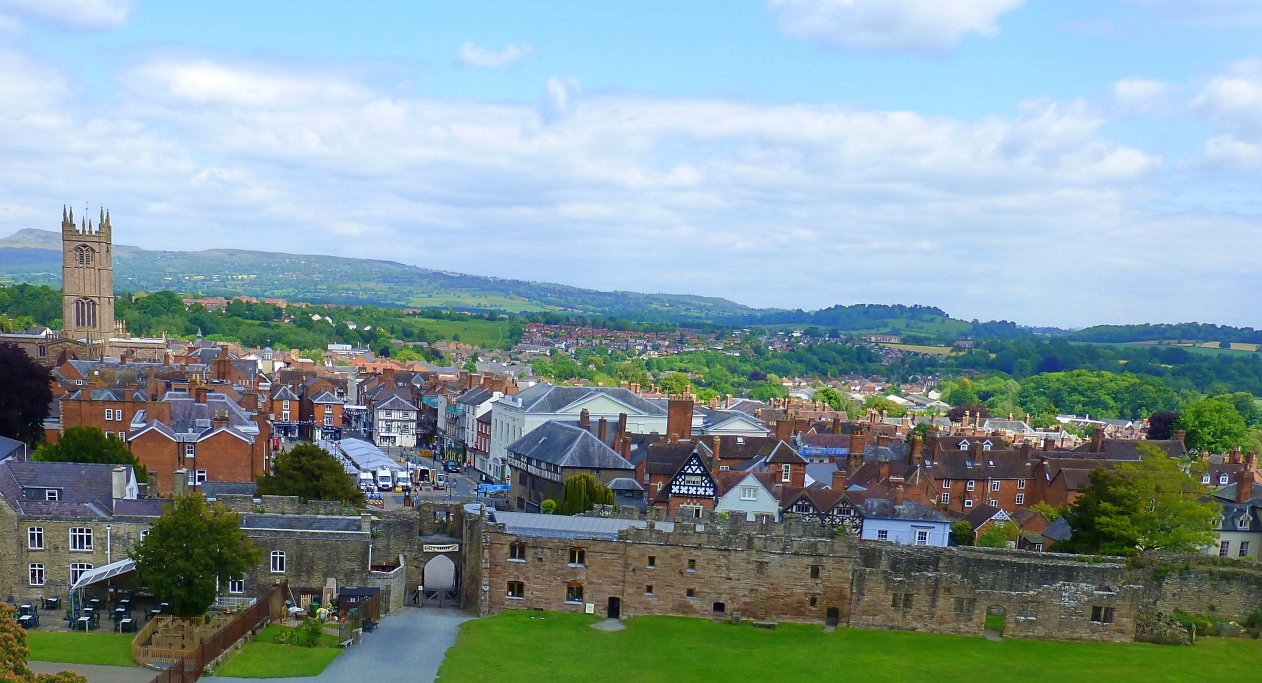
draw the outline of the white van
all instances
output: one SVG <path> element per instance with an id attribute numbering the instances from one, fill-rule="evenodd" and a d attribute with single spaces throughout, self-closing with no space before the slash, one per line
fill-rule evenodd
<path id="1" fill-rule="evenodd" d="M 358 485 L 361 490 L 366 491 L 370 490 L 370 488 L 374 486 L 374 476 L 372 472 L 368 471 L 361 471 L 358 475 Z"/>
<path id="2" fill-rule="evenodd" d="M 383 492 L 393 491 L 394 487 L 393 475 L 393 471 L 387 468 L 382 468 L 377 470 L 376 475 L 376 484 L 379 490 Z"/>
<path id="3" fill-rule="evenodd" d="M 438 470 L 435 474 L 434 488 L 438 490 L 445 490 L 447 486 L 447 473 Z"/>

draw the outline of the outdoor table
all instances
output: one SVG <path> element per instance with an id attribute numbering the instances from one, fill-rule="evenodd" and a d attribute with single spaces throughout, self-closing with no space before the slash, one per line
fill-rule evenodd
<path id="1" fill-rule="evenodd" d="M 80 625 L 82 626 L 84 631 L 86 632 L 89 630 L 91 619 L 89 616 L 83 616 L 78 619 L 77 626 Z"/>
<path id="2" fill-rule="evenodd" d="M 127 617 L 118 621 L 116 628 L 117 631 L 122 633 L 131 632 L 135 630 L 133 618 Z"/>

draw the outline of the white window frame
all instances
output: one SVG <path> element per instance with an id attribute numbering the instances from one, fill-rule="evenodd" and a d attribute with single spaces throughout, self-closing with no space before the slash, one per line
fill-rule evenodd
<path id="1" fill-rule="evenodd" d="M 877 540 L 888 540 L 889 536 L 889 531 L 886 529 L 879 529 L 877 532 Z"/>
<path id="2" fill-rule="evenodd" d="M 1211 475 L 1207 474 L 1206 474 L 1202 476 L 1202 484 L 1206 484 L 1207 485 L 1211 483 Z"/>
<path id="3" fill-rule="evenodd" d="M 73 552 L 94 552 L 94 540 L 92 527 L 73 527 L 69 529 L 69 549 Z"/>
<path id="4" fill-rule="evenodd" d="M 1250 521 L 1248 516 L 1243 516 L 1238 520 L 1237 524 L 1237 528 L 1241 530 L 1247 530 L 1249 526 Z"/>
<path id="5" fill-rule="evenodd" d="M 1017 489 L 1022 490 L 1026 488 L 1026 480 L 1024 479 L 1018 479 L 1017 482 Z"/>
<path id="6" fill-rule="evenodd" d="M 237 579 L 230 579 L 228 583 L 228 594 L 244 594 L 245 590 L 245 582 L 244 578 L 239 578 Z"/>
<path id="7" fill-rule="evenodd" d="M 792 478 L 792 472 L 791 465 L 787 463 L 782 465 L 782 475 L 781 482 L 790 482 Z"/>
<path id="8" fill-rule="evenodd" d="M 968 480 L 966 483 L 966 491 L 974 491 L 976 482 L 975 480 Z"/>
<path id="9" fill-rule="evenodd" d="M 930 530 L 920 529 L 915 529 L 915 539 L 914 544 L 918 546 L 925 546 L 929 545 L 930 535 Z"/>
<path id="10" fill-rule="evenodd" d="M 946 505 L 950 503 L 951 496 L 950 492 L 943 492 L 940 499 L 942 504 Z"/>
<path id="11" fill-rule="evenodd" d="M 44 535 L 44 531 L 43 527 L 37 526 L 28 527 L 28 550 L 45 550 Z"/>
<path id="12" fill-rule="evenodd" d="M 45 489 L 45 500 L 51 502 L 55 502 L 60 500 L 60 491 L 57 489 Z"/>
<path id="13" fill-rule="evenodd" d="M 743 501 L 756 501 L 758 498 L 757 491 L 757 487 L 749 486 L 742 486 L 740 493 L 740 499 Z"/>
<path id="14" fill-rule="evenodd" d="M 30 563 L 28 566 L 28 584 L 31 586 L 43 586 L 46 582 L 45 568 L 43 563 Z"/>
<path id="15" fill-rule="evenodd" d="M 195 457 L 195 443 L 186 443 L 184 449 L 184 455 L 186 458 L 191 457 Z"/>
<path id="16" fill-rule="evenodd" d="M 1229 557 L 1230 553 L 1230 540 L 1224 540 L 1220 541 L 1219 554 L 1220 557 Z"/>
<path id="17" fill-rule="evenodd" d="M 287 555 L 285 551 L 279 550 L 273 550 L 270 554 L 270 572 L 276 574 L 282 574 L 286 573 L 287 566 Z"/>
<path id="18" fill-rule="evenodd" d="M 965 499 L 963 505 L 964 508 L 972 508 L 974 505 L 974 501 L 971 499 Z"/>
<path id="19" fill-rule="evenodd" d="M 942 480 L 942 488 L 951 488 L 953 482 L 952 479 L 946 478 Z"/>
<path id="20" fill-rule="evenodd" d="M 998 508 L 999 507 L 997 499 L 988 499 L 988 504 L 989 506 Z"/>
<path id="21" fill-rule="evenodd" d="M 110 408 L 105 408 L 105 415 L 104 420 L 108 422 L 110 421 L 114 421 L 114 410 Z"/>
<path id="22" fill-rule="evenodd" d="M 1023 505 L 1024 501 L 1025 493 L 1017 493 L 1015 497 L 1015 505 Z"/>
<path id="23" fill-rule="evenodd" d="M 90 563 L 70 563 L 70 584 L 72 585 L 80 579 L 84 573 L 91 571 L 95 567 Z"/>
<path id="24" fill-rule="evenodd" d="M 990 488 L 992 492 L 997 492 L 1001 490 L 1001 480 L 992 480 Z"/>
<path id="25" fill-rule="evenodd" d="M 1239 544 L 1238 557 L 1247 557 L 1250 545 L 1250 541 L 1241 541 Z"/>

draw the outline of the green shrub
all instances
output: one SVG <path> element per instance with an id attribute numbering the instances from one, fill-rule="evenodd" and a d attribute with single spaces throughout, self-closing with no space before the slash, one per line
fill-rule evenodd
<path id="1" fill-rule="evenodd" d="M 317 647 L 320 643 L 322 632 L 322 626 L 320 622 L 313 618 L 306 618 L 298 628 L 301 634 L 301 644 L 307 647 Z"/>
<path id="2" fill-rule="evenodd" d="M 541 504 L 541 514 L 554 514 L 557 506 L 557 501 L 550 499 L 546 499 Z"/>

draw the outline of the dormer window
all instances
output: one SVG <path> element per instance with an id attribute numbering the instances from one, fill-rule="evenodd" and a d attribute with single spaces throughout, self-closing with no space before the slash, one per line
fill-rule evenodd
<path id="1" fill-rule="evenodd" d="M 1229 479 L 1228 475 L 1224 473 L 1219 476 L 1219 485 L 1226 485 L 1229 483 Z"/>
<path id="2" fill-rule="evenodd" d="M 1211 483 L 1211 476 L 1208 474 L 1206 474 L 1202 476 L 1202 484 L 1203 484 L 1207 485 Z"/>
<path id="3" fill-rule="evenodd" d="M 1250 524 L 1250 520 L 1247 515 L 1242 517 L 1238 520 L 1237 525 L 1238 529 L 1244 530 L 1248 529 Z"/>
<path id="4" fill-rule="evenodd" d="M 959 444 L 959 451 L 964 451 L 968 450 L 969 444 L 966 440 L 962 440 Z"/>
<path id="5" fill-rule="evenodd" d="M 988 451 L 992 450 L 992 446 L 991 442 L 987 441 L 983 443 L 983 451 Z"/>
<path id="6" fill-rule="evenodd" d="M 60 501 L 60 493 L 58 489 L 45 489 L 45 501 Z"/>

